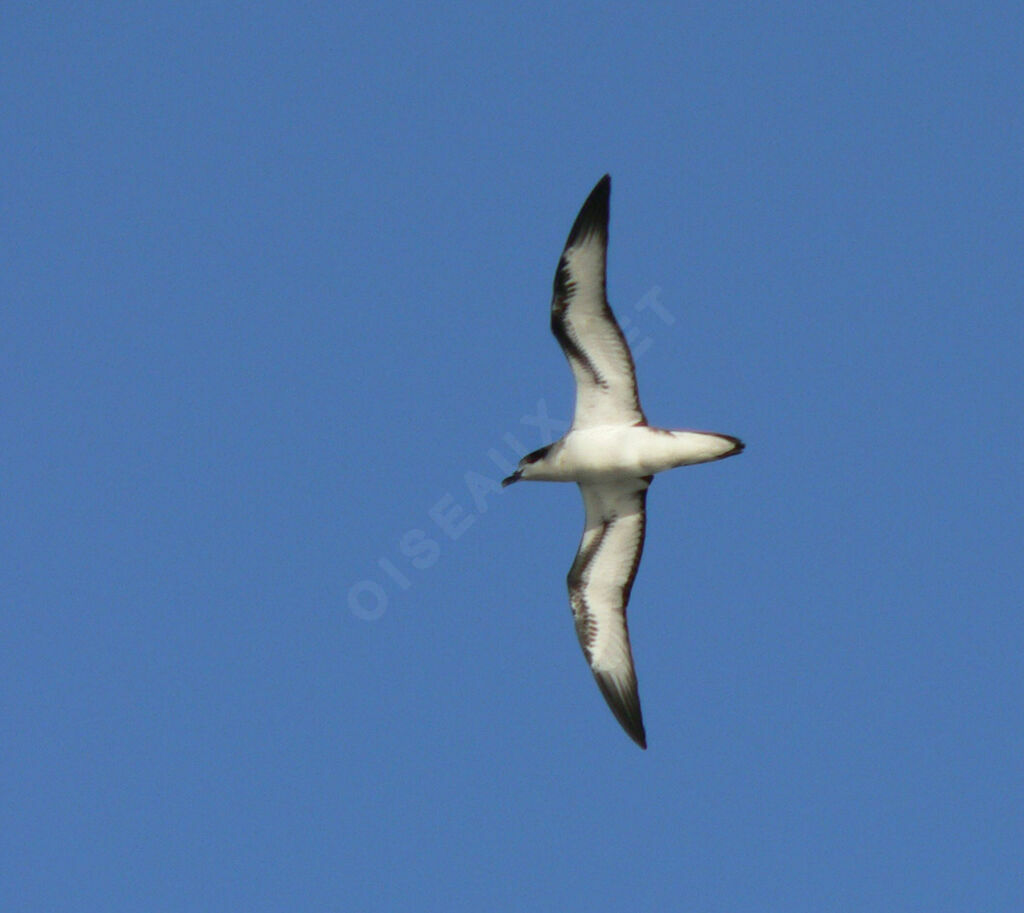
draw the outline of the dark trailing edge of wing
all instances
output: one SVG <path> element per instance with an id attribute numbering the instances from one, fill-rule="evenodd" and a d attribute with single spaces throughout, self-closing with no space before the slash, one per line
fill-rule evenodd
<path id="1" fill-rule="evenodd" d="M 580 347 L 574 337 L 570 335 L 563 317 L 564 311 L 572 293 L 572 284 L 563 279 L 564 261 L 561 261 L 556 273 L 554 305 L 551 316 L 551 330 L 568 359 L 575 361 L 584 367 L 597 385 L 607 387 L 607 383 L 601 376 L 592 362 Z"/>
<path id="2" fill-rule="evenodd" d="M 575 293 L 575 284 L 569 279 L 565 252 L 579 242 L 597 233 L 606 245 L 610 212 L 610 175 L 606 174 L 594 188 L 581 208 L 566 241 L 557 267 L 553 284 L 553 296 L 551 320 L 551 329 L 567 357 L 577 362 L 587 370 L 599 386 L 607 385 L 574 337 L 569 333 L 564 318 L 564 313 Z"/>
<path id="3" fill-rule="evenodd" d="M 647 748 L 645 729 L 643 724 L 637 680 L 634 673 L 628 681 L 628 691 L 621 691 L 614 680 L 595 671 L 594 675 L 600 689 L 608 705 L 627 734 L 643 749 Z M 642 519 L 640 533 L 640 545 L 628 578 L 623 587 L 623 615 L 627 617 L 627 607 L 640 562 L 646 531 L 646 503 L 647 487 L 639 492 Z M 648 476 L 643 478 L 649 487 L 654 476 Z"/>
<path id="4" fill-rule="evenodd" d="M 576 341 L 568 332 L 563 319 L 563 315 L 575 292 L 575 285 L 569 278 L 564 252 L 593 234 L 598 233 L 606 245 L 610 210 L 610 176 L 606 174 L 594 188 L 581 208 L 566 241 L 556 272 L 553 285 L 553 301 L 551 327 L 556 338 L 568 356 L 587 368 L 598 385 L 605 383 Z"/>
<path id="5" fill-rule="evenodd" d="M 617 720 L 630 737 L 643 749 L 647 747 L 635 671 L 631 673 L 623 689 L 613 676 L 593 669 L 591 648 L 594 635 L 591 625 L 590 609 L 586 602 L 584 595 L 590 565 L 600 549 L 611 526 L 618 517 L 612 517 L 606 520 L 588 547 L 579 551 L 567 576 L 567 581 L 578 639 L 602 694 Z M 638 545 L 632 566 L 622 588 L 622 612 L 628 641 L 627 607 L 641 558 L 646 530 L 646 494 L 654 476 L 646 476 L 641 478 L 646 485 L 637 492 L 641 522 Z"/>
<path id="6" fill-rule="evenodd" d="M 568 250 L 597 234 L 602 246 L 607 247 L 610 212 L 610 175 L 606 174 L 598 182 L 581 208 L 567 239 L 555 273 L 550 323 L 552 332 L 570 362 L 577 364 L 590 375 L 597 386 L 607 389 L 610 384 L 580 344 L 565 317 L 576 293 L 576 285 L 570 277 L 566 255 Z M 635 368 L 628 344 L 608 304 L 605 290 L 606 276 L 602 269 L 601 280 L 603 315 L 620 339 L 629 372 L 635 377 Z M 634 382 L 634 408 L 646 424 L 636 391 Z"/>

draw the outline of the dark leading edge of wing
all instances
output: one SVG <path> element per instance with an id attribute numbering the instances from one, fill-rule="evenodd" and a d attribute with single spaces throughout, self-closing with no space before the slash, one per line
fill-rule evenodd
<path id="1" fill-rule="evenodd" d="M 567 311 L 579 284 L 578 278 L 573 278 L 566 255 L 569 250 L 596 235 L 595 241 L 606 250 L 610 209 L 610 175 L 606 174 L 594 188 L 579 212 L 565 244 L 554 278 L 551 320 L 551 329 L 576 374 L 578 368 L 590 375 L 592 382 L 601 385 L 602 379 L 597 367 L 581 346 L 568 320 Z M 601 257 L 600 294 L 605 297 L 605 264 Z"/>
<path id="2" fill-rule="evenodd" d="M 574 428 L 612 423 L 631 424 L 646 423 L 638 398 L 633 360 L 627 342 L 607 302 L 606 289 L 606 255 L 608 240 L 610 177 L 606 174 L 596 185 L 582 207 L 569 234 L 555 274 L 551 312 L 551 329 L 569 361 L 577 386 Z"/>
<path id="3" fill-rule="evenodd" d="M 607 486 L 580 484 L 586 510 L 586 523 L 578 552 L 567 579 L 571 607 L 580 644 L 606 702 L 623 728 L 638 745 L 646 749 L 646 739 L 628 632 L 627 606 L 644 545 L 646 490 L 652 479 L 645 478 Z"/>

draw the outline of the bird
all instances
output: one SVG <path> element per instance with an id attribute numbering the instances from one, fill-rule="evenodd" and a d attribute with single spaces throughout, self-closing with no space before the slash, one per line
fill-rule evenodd
<path id="1" fill-rule="evenodd" d="M 627 624 L 627 607 L 644 545 L 647 491 L 656 473 L 676 467 L 719 460 L 741 453 L 745 445 L 738 437 L 705 431 L 664 429 L 650 426 L 640 405 L 633 356 L 606 298 L 606 275 L 611 179 L 607 173 L 600 179 L 584 203 L 570 231 L 555 272 L 550 326 L 568 361 L 577 387 L 572 425 L 562 438 L 523 456 L 514 472 L 502 481 L 503 488 L 520 481 L 577 482 L 585 510 L 585 524 L 578 550 L 567 576 L 569 601 L 580 645 L 607 704 L 626 733 L 644 750 L 647 742 Z"/>

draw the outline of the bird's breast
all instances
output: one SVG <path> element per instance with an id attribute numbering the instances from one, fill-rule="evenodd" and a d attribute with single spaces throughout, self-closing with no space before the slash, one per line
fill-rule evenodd
<path id="1" fill-rule="evenodd" d="M 649 474 L 650 441 L 644 435 L 649 429 L 636 426 L 608 426 L 571 431 L 564 440 L 561 456 L 564 467 L 576 481 L 583 481 L 593 478 L 634 478 Z"/>

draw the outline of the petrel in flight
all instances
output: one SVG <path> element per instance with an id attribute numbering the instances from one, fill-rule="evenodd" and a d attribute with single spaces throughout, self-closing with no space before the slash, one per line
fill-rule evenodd
<path id="1" fill-rule="evenodd" d="M 644 544 L 646 494 L 654 474 L 671 468 L 721 459 L 741 452 L 745 445 L 735 437 L 702 431 L 661 429 L 649 426 L 639 402 L 633 357 L 606 299 L 606 255 L 608 239 L 610 176 L 606 174 L 596 185 L 580 211 L 569 234 L 555 274 L 550 325 L 567 358 L 576 382 L 576 404 L 572 426 L 560 440 L 522 457 L 515 472 L 502 482 L 503 487 L 520 480 L 575 482 L 580 486 L 585 509 L 585 525 L 579 548 L 567 578 L 570 603 L 580 644 L 609 707 L 631 738 L 644 749 L 646 740 L 626 620 L 626 608 Z"/>

